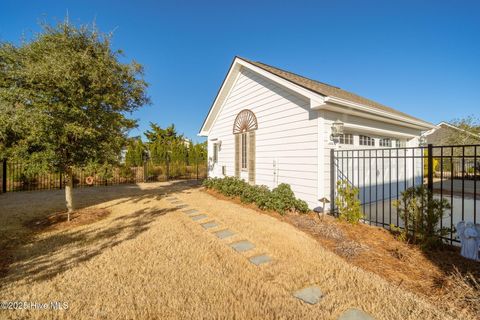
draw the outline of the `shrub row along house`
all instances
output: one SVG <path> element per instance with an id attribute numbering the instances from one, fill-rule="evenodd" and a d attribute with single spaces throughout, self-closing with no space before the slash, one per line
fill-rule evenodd
<path id="1" fill-rule="evenodd" d="M 330 199 L 331 186 L 330 149 L 335 148 L 381 148 L 411 146 L 417 146 L 422 132 L 434 128 L 432 124 L 333 86 L 306 78 L 259 62 L 255 62 L 236 56 L 202 126 L 199 135 L 208 137 L 209 177 L 234 176 L 245 180 L 252 184 L 260 184 L 273 188 L 282 183 L 289 184 L 297 197 L 306 201 L 310 208 L 323 208 L 322 198 Z M 343 134 L 338 138 L 332 139 L 332 130 L 339 122 L 343 128 Z"/>

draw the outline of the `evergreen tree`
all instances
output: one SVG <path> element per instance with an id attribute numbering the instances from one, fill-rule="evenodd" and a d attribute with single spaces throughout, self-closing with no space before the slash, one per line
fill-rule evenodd
<path id="1" fill-rule="evenodd" d="M 111 35 L 101 33 L 95 27 L 87 26 L 76 27 L 67 21 L 54 26 L 44 25 L 42 32 L 35 35 L 32 40 L 23 42 L 19 46 L 4 42 L 0 43 L 0 105 L 14 115 L 10 121 L 9 129 L 3 131 L 0 135 L 4 152 L 26 159 L 28 163 L 42 164 L 52 169 L 66 173 L 66 206 L 69 213 L 75 209 L 72 190 L 73 182 L 73 169 L 91 163 L 116 163 L 125 144 L 127 131 L 137 125 L 135 121 L 125 116 L 149 102 L 146 92 L 147 85 L 143 78 L 143 67 L 136 62 L 126 63 L 120 62 L 121 50 L 111 50 Z M 28 128 L 21 124 L 26 113 L 28 117 Z"/>

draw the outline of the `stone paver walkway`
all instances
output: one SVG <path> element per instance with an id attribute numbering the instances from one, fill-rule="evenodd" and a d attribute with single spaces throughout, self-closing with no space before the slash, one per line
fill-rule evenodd
<path id="1" fill-rule="evenodd" d="M 252 249 L 255 248 L 255 245 L 247 240 L 243 240 L 241 241 L 235 242 L 229 245 L 231 247 L 238 252 L 244 252 Z"/>
<path id="2" fill-rule="evenodd" d="M 202 227 L 206 229 L 217 227 L 218 225 L 215 221 L 211 221 L 206 223 L 201 224 Z"/>
<path id="3" fill-rule="evenodd" d="M 222 230 L 214 233 L 220 239 L 224 239 L 232 236 L 236 234 L 232 231 L 228 229 L 224 229 L 226 230 Z"/>
<path id="4" fill-rule="evenodd" d="M 188 215 L 199 213 L 199 211 L 195 209 L 187 209 L 189 210 L 184 210 L 183 212 Z"/>
<path id="5" fill-rule="evenodd" d="M 321 290 L 318 286 L 315 285 L 307 287 L 294 292 L 293 296 L 308 304 L 316 304 L 322 299 L 323 295 Z M 361 310 L 351 308 L 345 311 L 337 320 L 374 320 L 373 318 Z M 254 244 L 247 240 L 243 240 L 228 244 L 237 252 L 245 252 L 255 248 Z M 266 254 L 261 254 L 249 258 L 248 260 L 253 264 L 257 266 L 271 262 L 272 258 Z M 194 222 L 208 218 L 208 215 L 204 214 L 198 214 L 200 210 L 194 209 L 189 209 L 181 211 L 190 217 Z M 218 239 L 225 239 L 237 234 L 228 229 L 224 229 L 213 233 Z M 188 205 L 183 203 L 182 201 L 175 197 L 166 198 L 174 205 L 181 205 L 176 207 L 178 209 L 188 207 Z M 208 229 L 218 227 L 219 225 L 215 220 L 199 224 L 205 229 Z"/>
<path id="6" fill-rule="evenodd" d="M 375 320 L 372 317 L 363 311 L 358 309 L 352 309 L 354 308 L 346 310 L 344 313 L 342 313 L 338 319 L 339 320 Z"/>
<path id="7" fill-rule="evenodd" d="M 263 255 L 255 256 L 250 258 L 249 261 L 254 264 L 258 266 L 259 265 L 270 262 L 272 260 L 268 255 L 264 254 Z"/>
<path id="8" fill-rule="evenodd" d="M 208 216 L 204 214 L 199 214 L 201 215 L 190 216 L 193 221 L 196 221 L 207 218 Z"/>
<path id="9" fill-rule="evenodd" d="M 311 286 L 297 291 L 293 293 L 294 297 L 295 297 L 309 304 L 315 304 L 319 302 L 323 295 L 319 287 L 315 286 Z"/>

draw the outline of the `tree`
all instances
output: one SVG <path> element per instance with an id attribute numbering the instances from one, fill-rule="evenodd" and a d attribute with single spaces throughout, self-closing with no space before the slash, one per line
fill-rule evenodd
<path id="1" fill-rule="evenodd" d="M 167 178 L 170 177 L 177 177 L 186 174 L 187 166 L 196 165 L 198 168 L 198 163 L 206 160 L 206 143 L 194 144 L 184 137 L 184 135 L 177 132 L 173 123 L 164 129 L 157 124 L 153 123 L 150 123 L 150 130 L 148 130 L 144 133 L 147 139 L 147 145 L 152 163 L 155 165 L 165 165 Z"/>
<path id="2" fill-rule="evenodd" d="M 189 152 L 188 157 L 189 155 L 189 161 L 193 162 L 197 164 L 206 160 L 207 158 L 207 142 L 205 141 L 206 142 L 193 144 L 194 143 L 190 142 Z"/>
<path id="3" fill-rule="evenodd" d="M 16 106 L 0 103 L 0 159 L 10 156 L 11 147 L 19 142 L 33 124 L 33 119 L 29 115 L 26 109 L 22 106 Z"/>
<path id="4" fill-rule="evenodd" d="M 144 134 L 150 143 L 158 142 L 162 143 L 169 142 L 177 140 L 185 140 L 183 134 L 178 134 L 175 128 L 175 124 L 172 124 L 165 129 L 162 129 L 157 123 L 150 122 L 151 130 L 147 130 Z"/>
<path id="5" fill-rule="evenodd" d="M 186 159 L 187 146 L 185 144 L 185 139 L 183 135 L 177 133 L 177 132 L 173 123 L 165 129 L 161 128 L 158 124 L 150 123 L 151 130 L 148 130 L 144 133 L 149 142 L 147 142 L 150 156 L 154 164 L 158 165 L 172 161 L 181 160 L 185 161 Z"/>
<path id="6" fill-rule="evenodd" d="M 464 118 L 460 118 L 449 121 L 453 125 L 461 130 L 450 129 L 446 135 L 442 139 L 441 144 L 446 145 L 457 145 L 474 144 L 478 144 L 480 140 L 477 136 L 476 138 L 475 135 L 480 136 L 480 119 L 476 118 L 476 117 L 472 115 Z"/>
<path id="7" fill-rule="evenodd" d="M 452 231 L 449 227 L 440 227 L 440 222 L 444 219 L 445 211 L 451 209 L 449 202 L 445 199 L 435 199 L 431 191 L 422 186 L 411 187 L 402 192 L 400 200 L 393 201 L 393 205 L 397 210 L 405 225 L 403 231 L 398 231 L 398 228 L 390 227 L 400 233 L 400 239 L 405 240 L 411 239 L 414 243 L 419 243 L 425 249 L 432 249 L 442 245 L 442 238 Z"/>
<path id="8" fill-rule="evenodd" d="M 66 21 L 53 26 L 44 24 L 40 33 L 34 35 L 32 40 L 22 42 L 19 46 L 4 42 L 0 43 L 0 105 L 6 106 L 14 115 L 28 114 L 29 121 L 28 130 L 20 130 L 19 135 L 3 134 L 8 152 L 32 163 L 41 163 L 51 168 L 65 173 L 66 184 L 65 193 L 69 219 L 71 212 L 76 208 L 72 192 L 74 167 L 95 163 L 104 164 L 118 162 L 121 149 L 125 144 L 127 131 L 136 126 L 136 122 L 126 116 L 149 102 L 146 92 L 147 84 L 143 79 L 143 67 L 136 62 L 126 63 L 121 62 L 122 51 L 111 49 L 111 34 L 103 34 L 94 27 L 86 25 L 77 27 Z M 21 116 L 10 127 L 15 129 L 22 126 Z"/>
<path id="9" fill-rule="evenodd" d="M 358 223 L 363 217 L 361 210 L 361 204 L 359 198 L 358 200 L 359 189 L 351 185 L 348 180 L 338 180 L 337 183 L 337 196 L 335 199 L 335 204 L 338 209 L 340 219 L 348 222 L 354 224 Z"/>
<path id="10" fill-rule="evenodd" d="M 146 150 L 145 146 L 140 138 L 131 138 L 128 143 L 125 163 L 127 167 L 137 167 L 142 166 L 144 161 L 144 157 Z"/>

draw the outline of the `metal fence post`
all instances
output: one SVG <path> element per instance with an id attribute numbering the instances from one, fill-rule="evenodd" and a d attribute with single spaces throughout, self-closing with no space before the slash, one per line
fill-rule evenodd
<path id="1" fill-rule="evenodd" d="M 335 150 L 331 148 L 330 153 L 330 200 L 330 204 L 331 208 L 330 209 L 330 213 L 333 215 L 335 212 L 335 183 L 336 185 L 335 176 Z"/>
<path id="2" fill-rule="evenodd" d="M 433 169 L 434 171 L 433 164 L 433 146 L 432 144 L 428 144 L 427 148 L 428 148 L 427 168 L 428 169 L 427 174 L 427 187 L 430 193 L 434 192 L 433 191 Z"/>
<path id="3" fill-rule="evenodd" d="M 7 191 L 7 159 L 5 158 L 3 159 L 2 174 L 2 193 L 6 193 Z"/>

